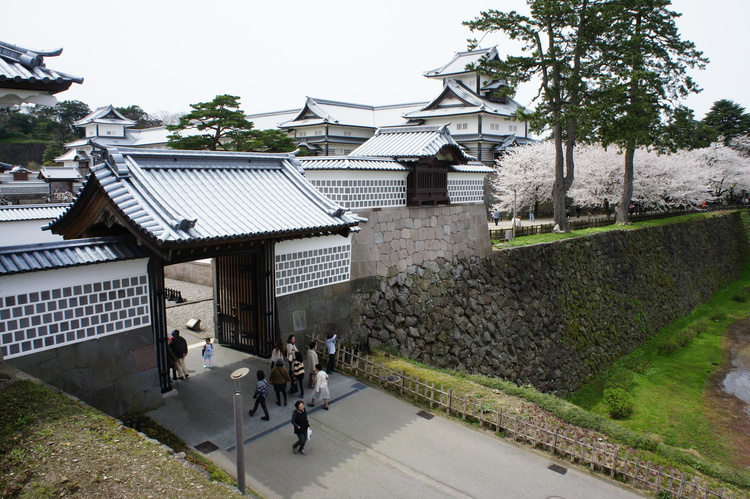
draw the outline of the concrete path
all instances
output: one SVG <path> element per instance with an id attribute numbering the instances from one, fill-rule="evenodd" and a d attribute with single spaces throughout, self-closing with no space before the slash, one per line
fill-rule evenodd
<path id="1" fill-rule="evenodd" d="M 611 499 L 642 497 L 600 477 L 573 469 L 546 456 L 511 444 L 493 435 L 439 416 L 428 419 L 419 415 L 421 409 L 336 372 L 331 377 L 330 389 L 333 400 L 329 411 L 308 407 L 313 436 L 306 448 L 307 455 L 293 454 L 291 446 L 296 440 L 290 422 L 294 398 L 290 395 L 288 407 L 276 406 L 272 390 L 269 408 L 272 420 L 262 422 L 258 413 L 251 419 L 246 411 L 251 405 L 256 369 L 270 367 L 267 361 L 227 348 L 217 347 L 214 370 L 203 369 L 200 357 L 200 343 L 194 342 L 188 357 L 189 380 L 178 382 L 173 393 L 167 397 L 165 405 L 147 415 L 177 434 L 191 446 L 205 449 L 206 456 L 232 474 L 236 471 L 235 433 L 233 419 L 233 395 L 236 387 L 229 374 L 240 367 L 248 367 L 252 373 L 240 382 L 244 400 L 243 425 L 247 486 L 270 498 L 324 497 L 329 498 L 433 498 L 437 497 Z M 553 463 L 567 468 L 565 475 L 548 469 Z"/>

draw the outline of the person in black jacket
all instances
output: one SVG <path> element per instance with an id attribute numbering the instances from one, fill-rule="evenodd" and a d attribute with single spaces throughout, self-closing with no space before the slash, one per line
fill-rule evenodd
<path id="1" fill-rule="evenodd" d="M 186 340 L 180 336 L 179 330 L 174 330 L 171 334 L 172 336 L 171 347 L 176 359 L 175 365 L 177 369 L 175 369 L 178 379 L 188 378 L 189 376 L 185 363 L 185 358 L 188 352 L 188 346 Z"/>
<path id="2" fill-rule="evenodd" d="M 294 405 L 295 406 L 295 410 L 292 415 L 291 422 L 294 428 L 294 433 L 298 436 L 298 441 L 293 446 L 293 452 L 305 455 L 304 449 L 308 436 L 308 428 L 310 427 L 303 400 L 297 400 Z"/>

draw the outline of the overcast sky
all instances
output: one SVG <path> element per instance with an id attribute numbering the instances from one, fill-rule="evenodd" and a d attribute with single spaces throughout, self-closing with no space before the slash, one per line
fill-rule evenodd
<path id="1" fill-rule="evenodd" d="M 466 39 L 475 36 L 460 23 L 474 18 L 483 10 L 524 10 L 524 0 L 381 0 L 373 3 L 354 0 L 288 0 L 283 2 L 167 0 L 132 0 L 121 2 L 102 0 L 5 1 L 2 6 L 3 26 L 0 40 L 34 50 L 64 49 L 62 56 L 46 58 L 47 67 L 83 77 L 86 81 L 57 96 L 59 100 L 81 100 L 93 108 L 111 103 L 117 106 L 140 105 L 147 113 L 190 111 L 189 104 L 211 100 L 215 95 L 227 93 L 240 96 L 243 110 L 249 113 L 300 108 L 306 96 L 374 105 L 429 101 L 440 92 L 440 84 L 421 76 L 424 71 L 445 65 L 456 51 L 466 50 Z M 673 0 L 673 10 L 684 14 L 677 22 L 683 37 L 693 41 L 711 61 L 706 70 L 693 74 L 703 91 L 685 102 L 701 119 L 716 99 L 732 99 L 749 110 L 747 36 L 750 3 L 746 0 Z M 486 35 L 481 46 L 497 45 L 501 53 L 514 52 L 516 46 L 500 34 Z M 530 85 L 520 89 L 516 100 L 527 106 L 537 90 Z"/>

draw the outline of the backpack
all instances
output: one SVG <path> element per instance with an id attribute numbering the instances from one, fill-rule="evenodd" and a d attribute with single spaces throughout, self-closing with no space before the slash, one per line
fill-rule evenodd
<path id="1" fill-rule="evenodd" d="M 269 394 L 268 393 L 268 382 L 264 380 L 263 379 L 264 383 L 258 388 L 256 388 L 256 394 L 260 394 L 263 398 L 267 399 Z"/>

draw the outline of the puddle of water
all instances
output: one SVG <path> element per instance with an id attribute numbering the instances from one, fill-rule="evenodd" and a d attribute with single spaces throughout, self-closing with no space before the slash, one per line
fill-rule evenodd
<path id="1" fill-rule="evenodd" d="M 750 416 L 750 342 L 746 340 L 745 344 L 731 351 L 732 358 L 731 362 L 735 368 L 727 374 L 722 384 L 724 391 L 733 395 L 747 404 L 745 408 L 746 413 Z"/>

